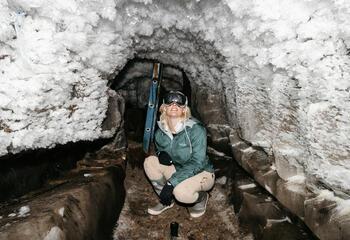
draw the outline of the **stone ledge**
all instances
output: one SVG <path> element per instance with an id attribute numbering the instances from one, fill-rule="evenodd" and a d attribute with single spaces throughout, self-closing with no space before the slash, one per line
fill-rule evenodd
<path id="1" fill-rule="evenodd" d="M 299 220 L 283 208 L 279 202 L 270 196 L 263 188 L 259 186 L 251 179 L 239 172 L 243 170 L 237 168 L 234 174 L 232 193 L 233 193 L 231 199 L 233 201 L 236 212 L 240 222 L 244 228 L 248 228 L 253 234 L 255 239 L 271 240 L 272 239 L 289 239 L 308 240 L 315 239 L 307 228 L 302 224 L 301 220 Z"/>
<path id="2" fill-rule="evenodd" d="M 125 191 L 123 186 L 124 174 L 124 170 L 122 165 L 96 166 L 90 167 L 86 167 L 69 172 L 65 178 L 57 181 L 51 189 L 40 194 L 31 196 L 26 196 L 20 201 L 21 205 L 14 204 L 1 209 L 0 214 L 0 239 L 8 240 L 29 239 L 42 239 L 46 240 L 51 239 L 63 240 L 96 239 L 107 239 L 111 237 L 113 227 L 121 210 L 125 196 Z M 29 207 L 30 211 L 26 214 L 21 216 L 17 211 L 24 205 Z"/>
<path id="3" fill-rule="evenodd" d="M 332 193 L 328 191 L 328 195 L 311 192 L 307 187 L 305 181 L 287 181 L 282 179 L 278 174 L 274 165 L 274 160 L 260 149 L 249 145 L 238 137 L 237 134 L 231 132 L 230 137 L 230 141 L 232 152 L 236 161 L 244 169 L 263 187 L 274 196 L 279 202 L 305 222 L 305 223 L 315 235 L 321 239 L 345 240 L 350 239 L 350 211 L 341 211 L 343 208 L 342 204 L 348 203 L 342 199 L 334 197 Z"/>

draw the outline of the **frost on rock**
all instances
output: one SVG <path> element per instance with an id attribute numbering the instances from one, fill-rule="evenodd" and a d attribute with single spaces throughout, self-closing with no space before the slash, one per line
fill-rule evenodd
<path id="1" fill-rule="evenodd" d="M 28 206 L 22 206 L 19 210 L 18 215 L 19 217 L 23 217 L 27 216 L 30 212 L 30 207 Z"/>
<path id="2" fill-rule="evenodd" d="M 15 217 L 16 217 L 16 213 L 12 213 L 8 214 L 8 217 L 12 217 L 10 218 Z"/>
<path id="3" fill-rule="evenodd" d="M 331 187 L 346 191 L 350 191 L 350 127 L 350 92 L 348 47 L 350 43 L 350 4 L 345 1 L 327 0 L 293 0 L 243 1 L 233 0 L 209 1 L 153 1 L 149 0 L 117 1 L 109 0 L 84 2 L 74 0 L 64 1 L 13 0 L 0 2 L 0 155 L 42 147 L 51 147 L 71 141 L 89 140 L 113 135 L 111 131 L 102 131 L 101 124 L 106 116 L 108 101 L 107 86 L 108 76 L 115 76 L 129 60 L 135 57 L 154 59 L 184 69 L 195 91 L 198 86 L 214 89 L 225 94 L 226 108 L 231 125 L 240 130 L 242 138 L 276 156 L 276 169 L 283 178 L 299 175 L 312 176 Z M 280 169 L 289 164 L 292 174 L 287 174 Z"/>
<path id="4" fill-rule="evenodd" d="M 65 211 L 64 207 L 63 207 L 59 209 L 58 212 L 61 217 L 65 216 L 64 215 L 64 211 Z"/>
<path id="5" fill-rule="evenodd" d="M 225 185 L 227 182 L 227 178 L 228 177 L 225 176 L 215 179 L 215 183 L 221 185 Z"/>
<path id="6" fill-rule="evenodd" d="M 55 226 L 54 227 L 53 226 L 45 237 L 44 240 L 64 240 L 66 239 L 64 233 L 59 227 Z"/>
<path id="7" fill-rule="evenodd" d="M 252 183 L 253 184 L 247 184 L 238 186 L 239 189 L 244 190 L 257 187 L 256 184 Z"/>

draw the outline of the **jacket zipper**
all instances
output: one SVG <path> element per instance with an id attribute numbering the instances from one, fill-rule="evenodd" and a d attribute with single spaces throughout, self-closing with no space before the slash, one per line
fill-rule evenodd
<path id="1" fill-rule="evenodd" d="M 173 151 L 172 147 L 173 143 L 173 139 L 175 138 L 171 139 L 170 149 L 170 153 L 173 154 L 172 149 Z"/>

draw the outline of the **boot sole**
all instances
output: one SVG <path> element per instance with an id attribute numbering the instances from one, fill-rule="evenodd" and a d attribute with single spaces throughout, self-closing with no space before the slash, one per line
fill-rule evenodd
<path id="1" fill-rule="evenodd" d="M 170 204 L 172 205 L 167 206 L 161 210 L 159 211 L 155 211 L 151 209 L 148 209 L 147 212 L 151 215 L 155 215 L 155 216 L 160 214 L 165 211 L 173 207 L 174 205 L 174 203 Z"/>
<path id="2" fill-rule="evenodd" d="M 208 195 L 205 203 L 205 207 L 203 212 L 195 213 L 191 213 L 190 211 L 190 216 L 193 218 L 197 218 L 203 216 L 204 215 L 206 211 L 207 205 L 209 198 L 209 197 Z"/>

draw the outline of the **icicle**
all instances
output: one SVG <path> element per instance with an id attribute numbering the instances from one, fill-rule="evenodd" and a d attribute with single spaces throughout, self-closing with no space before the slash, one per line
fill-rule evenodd
<path id="1" fill-rule="evenodd" d="M 26 14 L 23 10 L 18 10 L 14 13 L 16 13 L 15 24 L 15 29 L 17 38 L 19 34 L 19 32 L 23 24 L 23 20 Z"/>
<path id="2" fill-rule="evenodd" d="M 25 44 L 25 40 L 23 37 L 22 30 L 24 22 L 24 19 L 27 14 L 24 10 L 20 9 L 15 12 L 16 16 L 15 17 L 15 21 L 14 26 L 15 24 L 15 29 L 17 40 L 17 48 L 18 54 L 23 64 L 23 66 L 26 70 L 33 71 L 31 63 L 26 54 L 24 50 L 23 52 L 23 47 Z"/>

